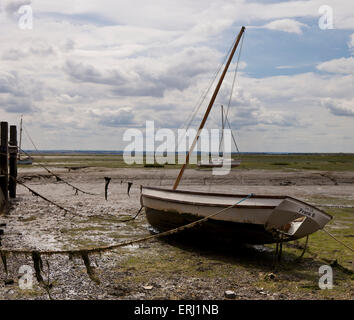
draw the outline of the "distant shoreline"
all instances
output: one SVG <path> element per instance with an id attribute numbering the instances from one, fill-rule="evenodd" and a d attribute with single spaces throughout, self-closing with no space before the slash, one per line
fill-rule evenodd
<path id="1" fill-rule="evenodd" d="M 111 155 L 122 155 L 124 151 L 120 150 L 116 151 L 112 150 L 37 150 L 39 151 L 33 150 L 23 150 L 26 152 L 32 154 L 93 154 L 98 155 L 96 154 Z M 230 154 L 235 155 L 239 154 L 242 155 L 322 155 L 320 154 L 327 155 L 341 155 L 339 154 L 348 155 L 354 154 L 354 152 L 238 152 L 233 152 Z M 137 154 L 141 153 L 145 154 L 145 152 L 137 152 Z M 199 154 L 201 152 L 196 152 Z"/>

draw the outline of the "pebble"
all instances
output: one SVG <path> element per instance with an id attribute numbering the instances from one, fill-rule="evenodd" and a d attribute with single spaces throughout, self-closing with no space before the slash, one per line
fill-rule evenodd
<path id="1" fill-rule="evenodd" d="M 226 298 L 231 299 L 235 299 L 236 297 L 236 293 L 234 291 L 230 290 L 226 290 L 225 293 L 224 292 Z"/>
<path id="2" fill-rule="evenodd" d="M 276 276 L 274 273 L 270 273 L 266 275 L 265 278 L 268 279 L 273 280 L 277 277 Z"/>
<path id="3" fill-rule="evenodd" d="M 152 290 L 153 288 L 154 287 L 150 285 L 148 286 L 144 286 L 142 287 L 146 290 Z"/>

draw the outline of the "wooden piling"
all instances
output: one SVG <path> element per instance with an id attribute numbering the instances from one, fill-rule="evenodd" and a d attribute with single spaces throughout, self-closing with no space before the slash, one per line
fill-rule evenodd
<path id="1" fill-rule="evenodd" d="M 1 122 L 0 127 L 1 136 L 0 151 L 0 187 L 1 189 L 6 202 L 8 201 L 8 123 L 6 122 Z"/>
<path id="2" fill-rule="evenodd" d="M 9 197 L 12 198 L 16 198 L 16 190 L 17 168 L 17 155 L 18 151 L 17 140 L 17 127 L 13 124 L 10 128 L 9 152 L 9 175 L 10 173 L 9 180 Z"/>

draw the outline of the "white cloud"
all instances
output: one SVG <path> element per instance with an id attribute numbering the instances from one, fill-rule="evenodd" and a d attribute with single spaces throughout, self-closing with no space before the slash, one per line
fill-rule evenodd
<path id="1" fill-rule="evenodd" d="M 353 56 L 348 58 L 343 58 L 327 61 L 318 65 L 317 68 L 318 70 L 332 73 L 349 74 L 354 74 L 354 60 Z"/>
<path id="2" fill-rule="evenodd" d="M 9 18 L 12 19 L 18 18 L 18 11 L 21 6 L 26 5 L 30 5 L 32 1 L 30 0 L 12 0 L 10 1 L 6 1 L 4 7 L 6 13 Z"/>
<path id="3" fill-rule="evenodd" d="M 237 0 L 230 1 L 220 0 L 209 1 L 199 0 L 182 0 L 178 1 L 170 0 L 153 0 L 149 1 L 137 0 L 131 0 L 127 6 L 126 2 L 105 0 L 97 1 L 76 0 L 74 3 L 70 0 L 51 2 L 44 0 L 36 0 L 35 4 L 37 8 L 44 12 L 60 12 L 64 14 L 96 14 L 101 17 L 105 17 L 109 20 L 124 25 L 130 25 L 157 28 L 165 30 L 191 30 L 192 26 L 217 23 L 224 18 L 226 22 L 229 19 L 238 24 L 245 23 L 249 24 L 255 20 L 266 20 L 291 19 L 299 17 L 320 17 L 319 8 L 325 4 L 331 6 L 334 12 L 334 22 L 336 28 L 354 28 L 354 22 L 352 18 L 352 2 L 347 0 L 299 0 L 274 2 L 268 3 L 264 2 Z"/>
<path id="4" fill-rule="evenodd" d="M 307 26 L 308 25 L 304 24 L 292 19 L 279 19 L 281 20 L 276 20 L 269 23 L 263 26 L 263 28 L 264 28 L 272 30 L 284 31 L 285 32 L 298 34 L 302 34 L 302 28 L 306 28 Z"/>
<path id="5" fill-rule="evenodd" d="M 96 109 L 91 112 L 92 117 L 98 119 L 99 124 L 110 127 L 126 127 L 131 125 L 134 124 L 134 114 L 131 108 L 109 108 L 104 111 L 101 109 Z"/>
<path id="6" fill-rule="evenodd" d="M 32 101 L 30 98 L 26 97 L 16 97 L 10 96 L 8 97 L 0 97 L 0 104 L 2 109 L 9 113 L 15 113 L 26 114 L 31 113 L 35 111 L 35 107 L 33 106 Z"/>
<path id="7" fill-rule="evenodd" d="M 350 100 L 334 100 L 330 98 L 327 98 L 322 101 L 322 105 L 330 110 L 331 113 L 337 116 L 352 117 L 354 117 L 354 99 Z"/>
<path id="8" fill-rule="evenodd" d="M 122 148 L 118 142 L 124 125 L 142 126 L 146 119 L 156 120 L 157 125 L 172 128 L 179 127 L 193 108 L 201 92 L 206 88 L 213 73 L 226 52 L 221 52 L 220 45 L 231 39 L 241 24 L 264 25 L 268 28 L 301 35 L 306 25 L 300 22 L 302 18 L 319 18 L 318 8 L 324 3 L 318 0 L 281 2 L 277 3 L 217 0 L 210 2 L 202 0 L 189 1 L 155 0 L 150 1 L 134 0 L 129 2 L 102 0 L 103 1 L 65 0 L 52 2 L 45 0 L 32 1 L 34 15 L 34 29 L 25 31 L 18 29 L 14 13 L 17 5 L 23 0 L 13 4 L 11 10 L 0 12 L 1 43 L 0 54 L 0 117 L 9 121 L 18 122 L 20 112 L 27 112 L 26 121 L 39 145 L 44 148 L 58 147 L 63 148 L 85 147 Z M 300 134 L 298 128 L 303 128 L 302 132 L 317 132 L 329 122 L 335 122 L 341 129 L 338 135 L 349 135 L 353 127 L 348 121 L 352 117 L 333 117 L 334 111 L 320 102 L 330 96 L 337 108 L 345 106 L 354 99 L 352 59 L 342 58 L 321 63 L 317 68 L 329 74 L 309 73 L 286 76 L 255 78 L 240 72 L 238 79 L 240 86 L 234 98 L 230 120 L 236 128 L 242 127 L 242 132 L 253 132 L 264 129 L 264 138 L 280 130 L 288 131 L 281 136 L 292 141 Z M 336 29 L 351 27 L 352 5 L 349 1 L 329 1 L 325 4 L 333 6 L 335 14 L 334 20 Z M 227 104 L 232 81 L 227 78 L 216 102 Z M 308 118 L 316 118 L 316 126 L 308 126 Z M 260 138 L 255 134 L 249 139 L 255 139 L 254 148 Z M 354 48 L 354 34 L 348 45 Z M 209 124 L 215 126 L 220 124 L 219 119 Z M 242 70 L 246 64 L 241 61 Z"/>

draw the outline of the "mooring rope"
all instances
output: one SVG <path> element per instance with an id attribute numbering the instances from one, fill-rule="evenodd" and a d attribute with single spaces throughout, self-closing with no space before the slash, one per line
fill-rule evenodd
<path id="1" fill-rule="evenodd" d="M 138 243 L 147 241 L 174 234 L 193 227 L 206 221 L 211 218 L 216 216 L 236 206 L 242 202 L 252 197 L 254 195 L 251 193 L 246 197 L 240 200 L 236 203 L 196 221 L 190 223 L 167 231 L 152 235 L 133 240 L 126 241 L 116 244 L 91 248 L 82 249 L 64 250 L 58 250 L 42 251 L 36 250 L 14 249 L 0 249 L 0 254 L 5 254 L 9 253 L 18 254 L 32 254 L 32 252 L 37 252 L 42 255 L 48 255 L 71 254 L 81 254 L 82 252 L 89 253 L 96 253 L 108 251 L 116 249 L 122 247 Z"/>
<path id="2" fill-rule="evenodd" d="M 39 162 L 34 160 L 33 161 L 35 162 L 41 167 L 43 168 L 49 173 L 56 178 L 58 182 L 60 181 L 66 184 L 74 189 L 75 191 L 90 195 L 99 195 L 99 194 L 88 192 L 81 189 L 73 185 L 60 177 L 45 166 Z M 19 148 L 20 152 L 21 151 L 29 157 L 30 157 L 33 159 L 28 153 L 23 150 Z"/>
<path id="3" fill-rule="evenodd" d="M 42 195 L 37 191 L 34 190 L 19 180 L 15 177 L 14 177 L 9 174 L 7 174 L 8 177 L 24 187 L 29 191 L 31 192 L 33 196 L 37 196 L 49 203 L 57 207 L 65 212 L 64 216 L 64 218 L 68 212 L 74 216 L 84 216 L 81 214 L 77 214 L 70 210 L 65 208 L 61 205 L 53 201 Z M 121 220 L 120 222 L 127 222 L 136 219 L 142 209 L 142 207 L 141 207 L 138 212 L 135 216 L 125 220 Z M 129 191 L 133 184 L 132 182 L 128 182 L 128 197 L 129 195 Z"/>
<path id="4" fill-rule="evenodd" d="M 132 217 L 126 219 L 120 220 L 117 221 L 119 222 L 128 222 L 134 220 L 138 217 L 141 212 L 143 208 L 143 206 L 141 206 L 136 215 Z"/>
<path id="5" fill-rule="evenodd" d="M 49 203 L 59 208 L 65 212 L 64 215 L 65 217 L 67 213 L 71 213 L 71 214 L 75 215 L 73 212 L 56 203 L 52 200 L 51 200 L 40 194 L 36 191 L 29 187 L 25 184 L 17 179 L 9 175 L 9 177 L 10 177 L 16 180 L 17 183 L 23 186 L 27 189 L 33 194 L 31 195 L 37 196 Z"/>
<path id="6" fill-rule="evenodd" d="M 353 248 L 352 248 L 340 240 L 338 239 L 327 230 L 324 228 L 320 230 L 322 230 L 323 231 L 339 243 L 341 244 L 351 251 L 354 252 Z"/>

